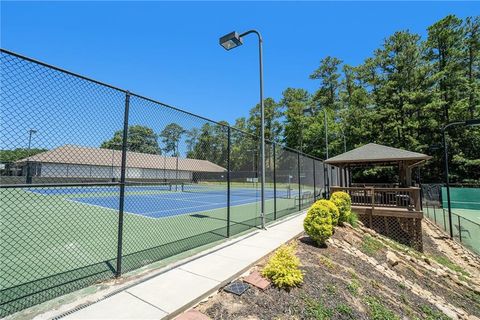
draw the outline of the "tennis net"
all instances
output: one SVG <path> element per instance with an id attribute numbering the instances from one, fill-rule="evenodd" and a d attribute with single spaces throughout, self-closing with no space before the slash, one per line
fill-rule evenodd
<path id="1" fill-rule="evenodd" d="M 188 193 L 197 193 L 220 194 L 227 194 L 227 185 L 203 184 L 185 183 L 181 183 L 181 191 Z M 261 196 L 261 190 L 259 184 L 258 186 L 231 186 L 230 191 L 232 196 L 258 197 L 259 199 Z M 265 196 L 268 198 L 273 198 L 275 195 L 280 198 L 290 198 L 292 195 L 292 190 L 287 187 L 283 188 L 277 188 L 277 190 L 270 188 L 265 188 Z"/>
<path id="2" fill-rule="evenodd" d="M 137 181 L 126 181 L 125 184 L 125 190 L 126 192 L 147 191 L 170 191 L 174 190 L 174 185 L 170 182 L 157 182 Z"/>

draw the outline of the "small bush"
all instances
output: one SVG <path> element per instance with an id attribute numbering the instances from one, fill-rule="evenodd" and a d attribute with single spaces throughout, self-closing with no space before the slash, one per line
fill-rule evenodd
<path id="1" fill-rule="evenodd" d="M 353 279 L 352 280 L 347 286 L 348 291 L 353 295 L 356 296 L 358 293 L 360 286 L 359 280 Z"/>
<path id="2" fill-rule="evenodd" d="M 299 268 L 300 264 L 300 260 L 296 257 L 295 253 L 296 247 L 293 245 L 284 245 L 277 249 L 261 272 L 263 276 L 271 280 L 274 285 L 280 288 L 288 289 L 288 288 L 299 285 L 303 282 L 303 274 Z"/>
<path id="3" fill-rule="evenodd" d="M 344 222 L 348 222 L 349 217 L 351 214 L 351 200 L 350 196 L 346 192 L 340 191 L 338 192 L 334 192 L 331 197 L 330 200 L 337 206 L 339 213 L 339 221 L 340 223 Z"/>
<path id="4" fill-rule="evenodd" d="M 358 227 L 358 223 L 359 219 L 357 214 L 353 212 L 351 212 L 347 219 L 347 221 L 352 227 L 356 228 Z"/>
<path id="5" fill-rule="evenodd" d="M 304 230 L 317 245 L 324 245 L 327 239 L 332 236 L 333 230 L 331 210 L 329 206 L 325 205 L 326 200 L 320 200 L 313 204 L 308 211 L 306 217 L 304 221 Z"/>
<path id="6" fill-rule="evenodd" d="M 336 205 L 330 200 L 325 200 L 324 199 L 317 201 L 319 204 L 324 206 L 327 207 L 330 212 L 330 214 L 332 218 L 332 224 L 333 226 L 337 226 L 339 221 L 339 215 L 340 217 L 339 211 Z"/>

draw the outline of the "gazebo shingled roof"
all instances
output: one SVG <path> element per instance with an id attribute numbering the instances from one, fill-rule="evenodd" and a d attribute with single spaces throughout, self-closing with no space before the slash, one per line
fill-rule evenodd
<path id="1" fill-rule="evenodd" d="M 360 147 L 349 151 L 334 157 L 325 160 L 325 163 L 333 165 L 350 165 L 372 163 L 370 164 L 383 163 L 385 164 L 390 163 L 392 164 L 400 162 L 419 162 L 423 160 L 431 159 L 431 156 L 419 153 L 400 149 L 372 143 L 370 143 Z"/>
<path id="2" fill-rule="evenodd" d="M 372 143 L 370 143 L 326 160 L 325 163 L 338 167 L 343 171 L 346 170 L 349 172 L 351 167 L 356 167 L 373 165 L 380 166 L 398 166 L 399 170 L 401 185 L 409 187 L 412 183 L 411 174 L 412 168 L 419 166 L 433 157 L 424 154 L 405 150 Z M 346 171 L 344 173 L 344 179 L 347 180 L 347 174 Z"/>

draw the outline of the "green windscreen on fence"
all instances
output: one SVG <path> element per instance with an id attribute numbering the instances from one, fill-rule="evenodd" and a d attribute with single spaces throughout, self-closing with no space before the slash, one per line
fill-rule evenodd
<path id="1" fill-rule="evenodd" d="M 462 188 L 450 187 L 450 197 L 451 207 L 456 208 L 471 209 L 480 210 L 480 188 Z M 447 195 L 446 188 L 442 186 L 442 198 L 443 208 L 448 207 L 447 202 Z"/>

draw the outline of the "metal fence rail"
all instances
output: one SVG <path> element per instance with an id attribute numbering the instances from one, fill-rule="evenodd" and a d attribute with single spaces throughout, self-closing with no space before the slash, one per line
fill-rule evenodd
<path id="1" fill-rule="evenodd" d="M 472 199 L 464 199 L 460 198 L 454 200 L 465 200 L 463 201 L 452 201 L 452 225 L 453 237 L 474 252 L 480 254 L 480 204 L 478 198 Z M 423 214 L 447 233 L 451 232 L 448 214 L 448 210 L 446 200 L 445 184 L 441 183 L 433 183 L 429 184 L 421 184 Z M 476 186 L 458 185 L 466 190 L 479 192 L 480 186 Z"/>
<path id="2" fill-rule="evenodd" d="M 260 208 L 260 142 L 258 137 L 221 123 L 177 109 L 154 100 L 1 49 L 2 82 L 1 86 L 0 157 L 0 318 L 7 315 L 55 297 L 206 244 L 224 239 L 261 225 Z M 265 207 L 266 221 L 270 222 L 304 208 L 328 192 L 325 182 L 330 174 L 321 160 L 271 142 L 266 142 L 266 174 Z"/>

